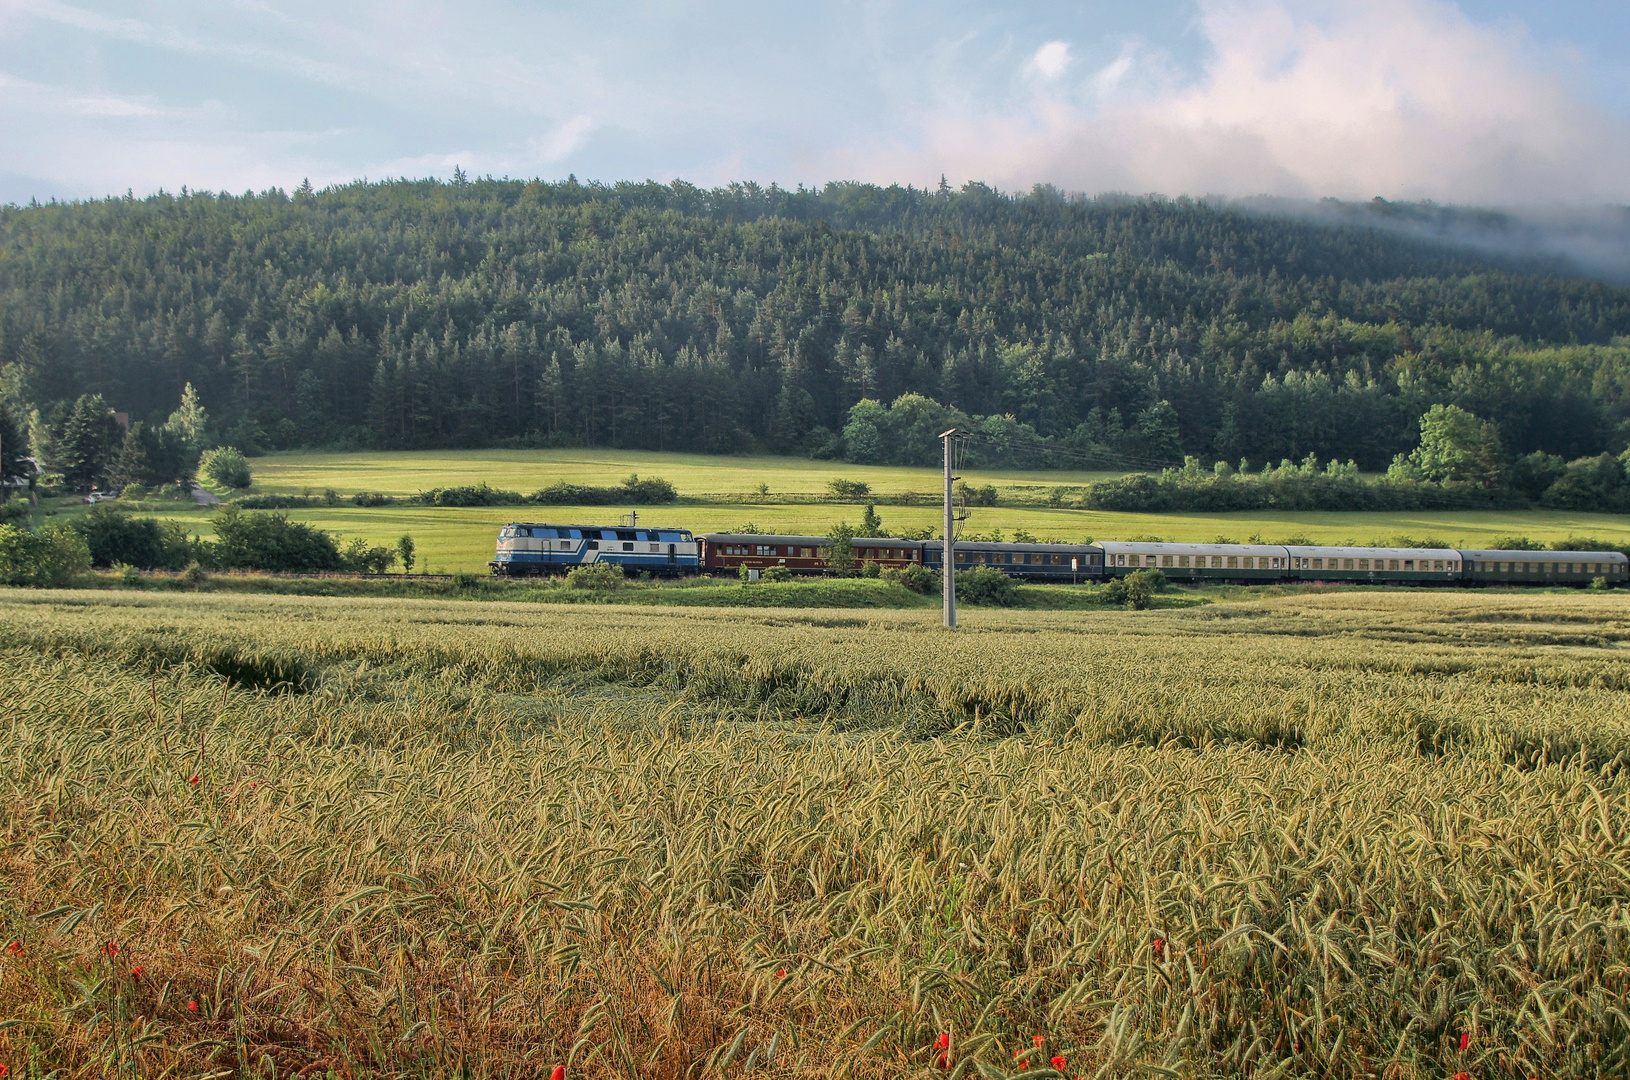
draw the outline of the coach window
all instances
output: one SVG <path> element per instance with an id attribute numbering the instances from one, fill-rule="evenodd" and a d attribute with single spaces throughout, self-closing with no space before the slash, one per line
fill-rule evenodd
<path id="1" fill-rule="evenodd" d="M 1161 564 L 1166 567 L 1171 567 L 1173 564 L 1173 556 L 1169 555 L 1165 555 L 1161 557 Z"/>
<path id="2" fill-rule="evenodd" d="M 1387 570 L 1395 571 L 1399 569 L 1399 560 L 1393 559 L 1395 560 L 1388 560 Z"/>

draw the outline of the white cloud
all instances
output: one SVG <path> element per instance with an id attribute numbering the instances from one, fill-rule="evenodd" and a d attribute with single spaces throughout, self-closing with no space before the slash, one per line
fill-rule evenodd
<path id="1" fill-rule="evenodd" d="M 1039 47 L 1028 62 L 1028 70 L 1046 80 L 1055 80 L 1065 73 L 1071 61 L 1069 43 L 1064 41 L 1050 41 Z"/>
<path id="2" fill-rule="evenodd" d="M 941 174 L 1021 189 L 1039 181 L 1084 191 L 1417 197 L 1463 202 L 1630 200 L 1630 131 L 1582 100 L 1564 57 L 1543 53 L 1512 24 L 1479 25 L 1448 0 L 1200 0 L 1191 25 L 1187 0 L 1147 0 L 1141 5 L 1082 5 L 1076 0 L 838 0 L 802 5 L 607 0 L 598 5 L 516 4 L 511 0 L 166 0 L 0 0 L 0 173 L 43 179 L 0 184 L 0 198 L 187 184 L 228 188 L 452 171 L 499 174 L 811 183 L 852 178 L 932 184 Z"/>
<path id="3" fill-rule="evenodd" d="M 927 116 L 914 137 L 841 155 L 839 163 L 879 179 L 947 174 L 1018 187 L 1045 181 L 1072 189 L 1208 194 L 1424 198 L 1478 202 L 1612 201 L 1630 199 L 1630 130 L 1574 96 L 1562 74 L 1548 69 L 1523 37 L 1511 29 L 1479 26 L 1445 0 L 1361 0 L 1357 2 L 1205 0 L 1199 24 L 1215 53 L 1197 80 L 1182 88 L 1138 96 L 1070 102 L 1047 90 L 1000 114 L 942 110 Z M 1140 57 L 1129 49 L 1088 82 L 1099 98 L 1139 76 Z"/>

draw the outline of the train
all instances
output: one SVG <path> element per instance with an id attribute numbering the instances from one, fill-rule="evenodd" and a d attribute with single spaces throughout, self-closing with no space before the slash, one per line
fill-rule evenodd
<path id="1" fill-rule="evenodd" d="M 1618 551 L 1545 551 L 1246 544 L 1190 544 L 1105 541 L 1079 544 L 975 541 L 954 543 L 955 569 L 987 567 L 1029 582 L 1101 581 L 1156 568 L 1173 583 L 1261 584 L 1295 582 L 1437 585 L 1587 585 L 1599 578 L 1611 586 L 1630 583 L 1630 559 Z M 719 532 L 698 534 L 683 528 L 583 525 L 513 522 L 502 527 L 489 570 L 498 577 L 558 575 L 575 567 L 602 563 L 661 576 L 728 574 L 779 567 L 799 576 L 828 574 L 831 539 L 823 536 Z M 857 566 L 876 562 L 881 568 L 944 570 L 944 541 L 859 536 L 851 542 Z"/>

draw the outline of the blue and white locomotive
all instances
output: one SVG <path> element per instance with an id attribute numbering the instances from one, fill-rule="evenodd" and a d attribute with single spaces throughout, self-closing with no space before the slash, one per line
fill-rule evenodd
<path id="1" fill-rule="evenodd" d="M 498 576 L 536 576 L 561 573 L 574 567 L 602 563 L 664 575 L 695 573 L 699 568 L 699 548 L 690 530 L 665 528 L 564 525 L 516 522 L 505 525 L 498 536 L 495 559 L 488 567 Z"/>

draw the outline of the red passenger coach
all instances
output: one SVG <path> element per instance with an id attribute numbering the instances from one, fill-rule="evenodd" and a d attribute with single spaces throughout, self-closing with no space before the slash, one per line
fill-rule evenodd
<path id="1" fill-rule="evenodd" d="M 743 567 L 758 569 L 781 566 L 794 573 L 819 574 L 827 572 L 830 538 L 823 536 L 768 534 L 707 533 L 697 535 L 703 572 L 731 572 Z M 898 538 L 857 538 L 852 541 L 857 569 L 866 562 L 876 562 L 885 567 L 902 567 L 921 564 L 922 542 Z"/>

